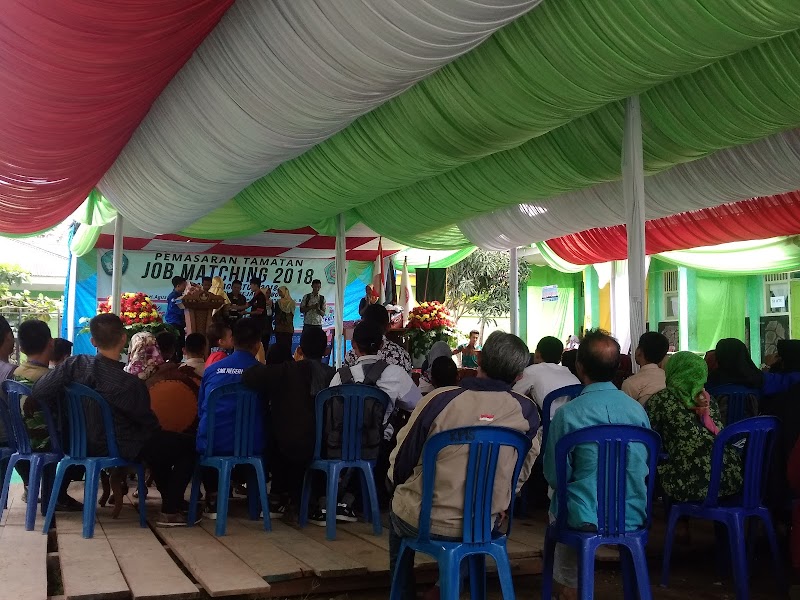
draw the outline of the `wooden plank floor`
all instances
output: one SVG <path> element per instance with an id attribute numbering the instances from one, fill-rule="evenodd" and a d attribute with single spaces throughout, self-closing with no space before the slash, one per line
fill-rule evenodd
<path id="1" fill-rule="evenodd" d="M 87 600 L 186 600 L 199 597 L 282 598 L 297 596 L 323 597 L 368 588 L 389 589 L 388 530 L 374 537 L 371 526 L 365 523 L 338 524 L 336 541 L 325 540 L 325 529 L 311 524 L 303 530 L 275 519 L 272 532 L 264 532 L 260 521 L 248 520 L 244 501 L 232 501 L 226 536 L 214 537 L 214 521 L 205 519 L 198 527 L 163 529 L 153 527 L 161 499 L 153 488 L 147 500 L 150 528 L 140 528 L 133 500 L 129 497 L 118 520 L 110 519 L 110 508 L 98 508 L 94 539 L 82 539 L 81 513 L 58 513 L 53 534 L 51 573 L 47 571 L 48 536 L 41 534 L 41 516 L 33 533 L 24 531 L 24 505 L 19 498 L 21 487 L 9 500 L 10 508 L 0 522 L 0 588 L 0 600 L 48 600 L 48 591 L 55 598 Z M 544 529 L 543 524 L 519 520 L 508 548 L 515 574 L 539 573 L 541 569 L 541 545 Z M 417 556 L 417 581 L 434 582 L 437 576 L 436 565 L 429 557 Z M 72 497 L 82 498 L 82 490 L 70 489 Z"/>
<path id="2" fill-rule="evenodd" d="M 3 515 L 3 525 L 0 529 L 0 571 L 0 600 L 48 600 L 47 580 L 47 536 L 41 533 L 42 518 L 39 514 L 34 531 L 26 531 L 24 525 L 26 504 L 21 501 L 22 484 L 16 484 L 11 487 L 8 502 L 8 508 Z"/>

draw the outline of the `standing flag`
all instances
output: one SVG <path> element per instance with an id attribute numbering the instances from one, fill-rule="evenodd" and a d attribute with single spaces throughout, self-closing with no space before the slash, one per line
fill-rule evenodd
<path id="1" fill-rule="evenodd" d="M 382 238 L 379 238 L 378 254 L 375 260 L 373 271 L 373 287 L 374 291 L 378 296 L 380 304 L 384 304 L 386 300 L 385 298 L 384 281 L 383 257 L 382 246 Z"/>
<path id="2" fill-rule="evenodd" d="M 407 256 L 404 260 L 401 278 L 401 288 L 398 300 L 402 309 L 404 324 L 408 322 L 409 315 L 412 309 L 412 305 L 413 299 L 407 263 Z"/>

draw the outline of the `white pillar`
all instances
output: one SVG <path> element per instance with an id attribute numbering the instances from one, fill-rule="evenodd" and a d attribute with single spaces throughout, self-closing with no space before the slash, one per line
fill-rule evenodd
<path id="1" fill-rule="evenodd" d="M 111 294 L 111 312 L 118 313 L 120 308 L 123 248 L 123 215 L 117 214 L 115 222 L 113 245 L 112 275 Z"/>
<path id="2" fill-rule="evenodd" d="M 510 325 L 511 333 L 518 336 L 519 334 L 519 290 L 518 267 L 518 249 L 515 247 L 509 250 L 510 264 L 509 268 L 510 318 Z"/>
<path id="3" fill-rule="evenodd" d="M 626 108 L 622 159 L 623 189 L 627 230 L 630 327 L 630 333 L 632 344 L 638 343 L 638 339 L 645 331 L 645 305 L 644 307 L 646 270 L 645 263 L 645 199 L 641 115 L 639 97 L 632 96 L 627 99 Z"/>
<path id="4" fill-rule="evenodd" d="M 75 310 L 76 292 L 77 270 L 77 256 L 71 252 L 68 287 L 67 302 L 66 328 L 67 332 L 67 339 L 74 343 L 75 333 Z"/>
<path id="5" fill-rule="evenodd" d="M 686 267 L 678 267 L 679 307 L 679 350 L 684 351 L 689 351 L 689 312 L 688 289 L 688 271 Z M 751 318 L 751 328 L 753 321 Z"/>
<path id="6" fill-rule="evenodd" d="M 345 222 L 344 214 L 337 215 L 337 230 L 335 248 L 336 283 L 335 330 L 334 344 L 335 352 L 335 366 L 337 369 L 342 366 L 345 354 L 344 349 L 345 339 L 343 327 L 344 296 L 347 279 L 346 245 Z"/>

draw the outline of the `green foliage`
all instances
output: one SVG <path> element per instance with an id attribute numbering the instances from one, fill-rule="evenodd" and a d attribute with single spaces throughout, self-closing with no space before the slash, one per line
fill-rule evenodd
<path id="1" fill-rule="evenodd" d="M 510 258 L 508 253 L 477 250 L 460 262 L 447 269 L 447 295 L 446 304 L 453 313 L 456 324 L 463 315 L 472 314 L 478 316 L 482 325 L 496 323 L 496 318 L 510 314 L 510 287 L 509 274 Z M 529 265 L 523 261 L 518 261 L 519 281 L 523 284 L 528 279 Z"/>
<path id="2" fill-rule="evenodd" d="M 22 320 L 38 319 L 46 322 L 50 320 L 52 315 L 58 314 L 61 308 L 61 302 L 52 298 L 39 294 L 34 296 L 28 289 L 21 292 L 12 293 L 9 288 L 20 286 L 28 281 L 30 274 L 17 265 L 0 263 L 0 313 L 14 323 L 19 315 Z"/>

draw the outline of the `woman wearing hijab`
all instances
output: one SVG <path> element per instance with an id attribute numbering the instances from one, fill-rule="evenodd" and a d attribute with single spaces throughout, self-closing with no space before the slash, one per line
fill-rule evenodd
<path id="1" fill-rule="evenodd" d="M 132 337 L 130 341 L 128 355 L 128 363 L 124 368 L 125 372 L 138 376 L 141 380 L 146 380 L 155 373 L 156 369 L 165 362 L 160 352 L 156 338 L 151 332 L 139 332 Z"/>
<path id="2" fill-rule="evenodd" d="M 440 357 L 446 357 L 452 359 L 452 350 L 447 342 L 443 341 L 439 341 L 434 343 L 429 351 L 423 366 L 423 372 L 418 385 L 420 392 L 424 395 L 435 389 L 431 375 L 431 371 L 434 361 Z"/>
<path id="3" fill-rule="evenodd" d="M 658 467 L 660 481 L 665 491 L 672 500 L 680 502 L 704 500 L 707 494 L 710 476 L 712 448 L 716 436 L 722 428 L 717 402 L 703 389 L 708 373 L 706 363 L 703 358 L 690 352 L 678 352 L 672 356 L 665 366 L 666 388 L 650 397 L 645 407 L 652 427 L 662 437 L 662 447 L 669 457 L 668 462 Z M 723 468 L 719 492 L 721 497 L 732 495 L 738 492 L 742 485 L 742 469 L 739 457 L 732 447 L 727 447 L 723 456 Z"/>
<path id="4" fill-rule="evenodd" d="M 290 350 L 292 343 L 292 336 L 294 332 L 294 312 L 296 307 L 296 303 L 290 295 L 289 290 L 286 286 L 280 286 L 278 290 L 277 310 L 275 312 L 275 332 L 276 344 L 282 345 Z"/>
<path id="5" fill-rule="evenodd" d="M 216 295 L 223 298 L 224 302 L 223 306 L 217 309 L 214 309 L 213 314 L 219 313 L 224 314 L 227 312 L 228 306 L 230 306 L 231 302 L 225 290 L 224 282 L 220 276 L 214 276 L 212 279 L 212 284 L 209 293 Z"/>

